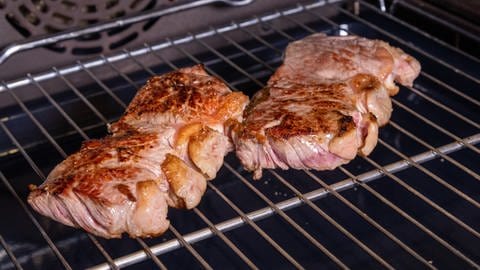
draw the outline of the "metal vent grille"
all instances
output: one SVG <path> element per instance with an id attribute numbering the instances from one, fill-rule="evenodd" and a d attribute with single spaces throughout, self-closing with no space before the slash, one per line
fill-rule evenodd
<path id="1" fill-rule="evenodd" d="M 2 1 L 0 7 L 3 11 L 8 22 L 17 32 L 26 37 L 55 33 L 68 29 L 85 26 L 112 19 L 117 19 L 133 13 L 150 10 L 158 5 L 157 0 L 132 0 L 124 1 L 114 0 L 90 1 L 50 0 L 19 0 L 17 1 Z M 113 50 L 126 45 L 141 36 L 143 32 L 151 28 L 158 19 L 154 19 L 143 23 L 121 27 L 105 32 L 97 33 L 83 36 L 74 40 L 54 45 L 48 46 L 49 49 L 61 53 L 67 53 L 75 55 L 96 54 Z"/>
<path id="2" fill-rule="evenodd" d="M 48 71 L 2 84 L 16 105 L 0 112 L 0 149 L 2 154 L 0 166 L 1 202 L 0 215 L 13 221 L 0 223 L 0 268 L 89 268 L 102 269 L 124 267 L 135 269 L 161 268 L 190 269 L 194 268 L 315 269 L 357 268 L 361 269 L 400 268 L 460 269 L 480 267 L 480 174 L 480 135 L 479 114 L 480 60 L 473 57 L 362 1 L 358 15 L 341 5 L 329 5 L 319 0 L 312 5 L 304 5 L 220 27 L 213 27 L 204 32 L 167 40 L 158 44 L 145 44 L 144 48 Z M 234 155 L 229 155 L 215 180 L 210 183 L 200 205 L 192 211 L 169 210 L 172 227 L 161 238 L 104 240 L 75 229 L 68 228 L 32 212 L 25 202 L 28 183 L 41 183 L 50 169 L 67 155 L 77 149 L 82 140 L 105 135 L 105 124 L 118 118 L 137 89 L 151 75 L 202 62 L 211 74 L 220 76 L 233 88 L 252 94 L 261 87 L 281 61 L 282 52 L 289 42 L 319 31 L 329 34 L 357 34 L 371 38 L 380 38 L 400 47 L 421 61 L 424 69 L 413 87 L 403 87 L 393 100 L 394 110 L 391 122 L 381 130 L 379 144 L 370 157 L 360 157 L 334 171 L 294 171 L 268 170 L 260 181 L 252 181 L 250 173 L 243 171 Z M 42 99 L 25 102 L 15 94 L 23 88 L 42 93 Z M 62 83 L 66 90 L 59 94 L 50 94 L 49 84 L 54 81 Z M 74 83 L 79 74 L 89 76 L 85 85 Z M 337 16 L 324 17 L 324 8 L 337 10 Z M 137 66 L 136 71 L 124 73 L 122 67 Z M 100 79 L 98 74 L 110 73 L 113 79 Z M 175 60 L 169 60 L 172 55 L 179 55 Z"/>

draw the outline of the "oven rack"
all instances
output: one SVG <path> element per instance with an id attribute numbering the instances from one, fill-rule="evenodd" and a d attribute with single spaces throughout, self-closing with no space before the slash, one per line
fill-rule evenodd
<path id="1" fill-rule="evenodd" d="M 188 215 L 195 215 L 204 222 L 204 226 L 184 234 L 174 218 L 169 231 L 171 238 L 150 245 L 149 240 L 135 239 L 139 250 L 120 256 L 113 256 L 104 246 L 107 241 L 82 232 L 77 233 L 90 240 L 104 260 L 88 266 L 93 269 L 121 268 L 147 262 L 162 269 L 170 267 L 161 258 L 181 248 L 203 268 L 212 269 L 217 265 L 198 245 L 210 238 L 217 238 L 242 262 L 238 265 L 255 269 L 275 264 L 263 261 L 231 239 L 229 233 L 247 227 L 275 253 L 286 268 L 307 268 L 312 262 L 293 253 L 264 227 L 258 223 L 275 216 L 297 233 L 318 253 L 317 261 L 326 262 L 325 266 L 347 268 L 363 265 L 393 269 L 404 266 L 413 266 L 426 268 L 443 268 L 443 261 L 461 266 L 480 268 L 480 253 L 473 245 L 479 246 L 480 191 L 479 156 L 478 92 L 480 80 L 480 60 L 391 15 L 364 1 L 359 1 L 353 11 L 335 1 L 317 1 L 308 5 L 299 4 L 295 7 L 221 27 L 212 27 L 205 32 L 194 34 L 156 44 L 146 44 L 142 49 L 130 50 L 111 56 L 103 56 L 62 68 L 54 68 L 38 74 L 29 74 L 24 78 L 2 83 L 2 91 L 7 92 L 17 103 L 17 108 L 7 112 L 0 121 L 0 131 L 11 143 L 0 155 L 4 158 L 21 158 L 36 175 L 35 184 L 42 183 L 48 170 L 31 153 L 35 148 L 45 144 L 58 155 L 57 162 L 76 149 L 64 149 L 62 141 L 67 137 L 74 137 L 76 141 L 86 140 L 98 129 L 115 120 L 128 103 L 128 98 L 119 95 L 125 91 L 132 95 L 144 82 L 146 77 L 184 66 L 203 62 L 211 74 L 224 78 L 232 89 L 242 90 L 249 85 L 251 93 L 262 87 L 265 80 L 281 62 L 281 54 L 286 44 L 308 34 L 320 31 L 328 33 L 369 35 L 387 40 L 420 59 L 425 65 L 418 82 L 412 87 L 401 87 L 401 96 L 393 98 L 394 110 L 391 122 L 380 131 L 379 146 L 382 154 L 356 158 L 362 162 L 361 170 L 347 164 L 334 171 L 342 176 L 334 180 L 326 179 L 328 172 L 267 170 L 267 175 L 288 191 L 287 199 L 275 200 L 260 188 L 261 182 L 253 182 L 231 155 L 226 161 L 221 176 L 227 180 L 218 185 L 216 180 L 208 183 L 209 192 L 231 208 L 236 216 L 216 223 L 203 206 L 193 209 Z M 0 171 L 0 179 L 27 217 L 23 222 L 31 222 L 31 228 L 44 239 L 46 251 L 54 254 L 60 266 L 69 269 L 75 268 L 62 252 L 62 248 L 44 225 L 43 218 L 32 211 L 26 204 L 26 190 L 19 191 L 13 180 L 17 176 Z M 379 248 L 375 241 L 367 240 L 355 230 L 354 225 L 336 218 L 319 203 L 329 198 L 342 206 L 391 247 L 409 258 L 404 264 Z M 291 213 L 304 206 L 335 229 L 359 254 L 343 254 L 330 243 L 326 245 L 316 233 L 323 228 L 310 228 Z M 378 217 L 350 193 L 360 189 L 402 222 L 407 223 L 436 246 L 430 250 L 409 239 L 408 232 L 399 232 L 382 217 Z M 398 199 L 392 199 L 391 191 L 383 193 L 382 188 L 374 185 L 379 182 L 391 185 L 435 214 L 434 220 L 450 224 L 446 228 L 434 225 L 411 209 L 398 205 Z M 260 199 L 266 205 L 252 211 L 247 211 L 223 190 L 228 181 L 235 181 Z M 452 197 L 451 201 L 470 210 L 469 214 L 454 212 L 447 203 L 412 183 L 412 174 L 430 185 Z M 31 88 L 42 93 L 50 108 L 46 109 L 24 101 L 16 93 L 17 88 Z M 68 132 L 53 134 L 42 117 L 51 109 L 71 127 Z M 66 109 L 69 103 L 82 103 L 97 120 L 92 124 L 79 125 L 76 114 Z M 27 118 L 41 136 L 27 143 L 13 123 L 21 118 Z M 17 257 L 6 236 L 0 230 L 0 244 L 13 267 L 21 268 L 26 258 Z M 52 80 L 62 81 L 69 92 L 66 98 L 51 95 L 43 84 Z M 100 96 L 108 98 L 118 107 L 116 114 L 103 115 L 102 108 L 91 101 Z M 85 73 L 98 91 L 87 91 L 70 78 L 78 73 Z M 122 85 L 115 85 L 96 76 L 100 70 L 107 69 L 123 81 Z M 391 137 L 397 134 L 422 150 L 402 150 Z M 407 31 L 428 46 L 421 46 L 395 34 L 394 27 Z M 408 102 L 409 98 L 429 108 L 434 108 L 435 114 L 413 108 Z M 131 65 L 136 65 L 140 74 L 122 72 L 120 65 L 127 62 Z M 418 125 L 406 125 L 410 120 L 427 128 L 434 138 L 427 138 L 424 130 L 417 135 Z M 338 17 L 329 18 L 322 15 L 322 8 L 330 8 L 339 12 Z M 311 181 L 319 187 L 303 191 L 298 181 Z M 170 61 L 164 53 L 174 51 L 183 56 L 181 60 Z M 223 39 L 228 48 L 219 48 L 210 44 L 212 39 Z M 246 35 L 252 42 L 237 42 L 232 33 Z M 453 168 L 462 180 L 458 184 L 446 170 Z M 189 46 L 201 47 L 205 53 L 190 54 Z M 379 20 L 395 26 L 387 30 L 378 25 Z M 259 35 L 255 29 L 260 26 L 268 30 L 266 35 Z M 236 73 L 234 80 L 224 73 L 224 68 Z M 431 162 L 441 162 L 440 168 L 431 169 Z M 361 257 L 359 263 L 348 256 Z M 463 88 L 455 86 L 460 78 Z M 362 14 L 375 14 L 375 19 Z M 449 52 L 445 57 L 439 57 L 444 52 Z"/>

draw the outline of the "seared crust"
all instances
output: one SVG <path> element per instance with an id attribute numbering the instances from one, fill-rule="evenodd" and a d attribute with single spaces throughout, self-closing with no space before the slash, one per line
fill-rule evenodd
<path id="1" fill-rule="evenodd" d="M 239 139 L 256 139 L 260 142 L 264 142 L 266 137 L 273 139 L 287 139 L 294 136 L 328 134 L 341 136 L 348 129 L 355 128 L 352 118 L 349 114 L 350 111 L 354 111 L 355 107 L 350 100 L 351 90 L 345 83 L 333 84 L 328 84 L 306 85 L 297 83 L 283 82 L 284 83 L 268 86 L 261 90 L 252 100 L 253 105 L 249 106 L 243 115 L 245 119 L 242 125 L 241 131 L 238 136 Z"/>
<path id="2" fill-rule="evenodd" d="M 223 164 L 223 159 L 221 158 L 228 149 L 232 147 L 227 137 L 223 136 L 219 132 L 205 126 L 196 133 L 191 136 L 188 147 L 188 151 L 190 159 L 195 166 L 204 174 L 208 181 L 215 178 L 217 172 Z"/>
<path id="3" fill-rule="evenodd" d="M 102 197 L 103 189 L 103 185 L 111 181 L 118 181 L 127 180 L 139 172 L 139 169 L 130 165 L 142 158 L 142 152 L 147 151 L 155 146 L 157 142 L 157 134 L 141 133 L 132 132 L 118 136 L 109 136 L 103 139 L 86 141 L 78 152 L 70 156 L 52 171 L 48 179 L 39 189 L 57 195 L 74 190 L 102 203 L 108 203 L 108 198 Z M 114 162 L 118 165 L 114 167 L 104 167 L 103 165 L 108 162 Z M 127 193 L 125 187 L 121 188 L 123 194 Z"/>
<path id="4" fill-rule="evenodd" d="M 145 128 L 145 122 L 154 123 L 155 126 L 163 122 L 170 123 L 173 121 L 180 120 L 184 122 L 215 122 L 224 121 L 241 112 L 248 101 L 248 97 L 238 92 L 231 92 L 229 88 L 218 78 L 210 76 L 206 73 L 200 64 L 191 68 L 187 68 L 171 72 L 161 76 L 157 76 L 150 78 L 145 86 L 141 88 L 129 105 L 124 116 L 116 123 L 111 126 L 111 131 L 116 132 L 127 129 Z"/>
<path id="5" fill-rule="evenodd" d="M 230 92 L 223 82 L 218 79 L 198 70 L 195 72 L 189 73 L 183 70 L 172 72 L 162 76 L 155 76 L 149 79 L 145 86 L 140 90 L 127 109 L 124 118 L 131 117 L 140 117 L 144 114 L 163 114 L 168 112 L 174 114 L 178 114 L 186 120 L 200 116 L 210 115 L 217 110 L 223 96 L 222 94 L 226 94 Z"/>
<path id="6" fill-rule="evenodd" d="M 173 207 L 190 209 L 196 206 L 199 202 L 206 188 L 206 179 L 201 173 L 186 164 L 183 160 L 176 156 L 171 154 L 167 154 L 165 159 L 161 165 L 162 170 L 170 187 L 170 197 L 176 197 L 170 205 Z"/>

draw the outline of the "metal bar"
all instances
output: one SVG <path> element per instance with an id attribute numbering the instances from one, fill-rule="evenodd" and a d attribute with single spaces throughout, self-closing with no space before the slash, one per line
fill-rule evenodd
<path id="1" fill-rule="evenodd" d="M 84 132 L 68 115 L 61 107 L 48 93 L 39 83 L 35 81 L 33 77 L 30 76 L 32 75 L 28 75 L 31 80 L 44 96 L 57 110 L 70 125 L 82 136 L 84 140 L 88 140 L 88 137 Z"/>
<path id="2" fill-rule="evenodd" d="M 439 102 L 423 93 L 414 87 L 405 86 L 408 88 L 408 89 L 425 99 L 431 103 L 444 110 L 448 112 L 452 115 L 477 128 L 478 129 L 480 129 L 480 125 L 476 122 L 466 117 L 445 105 L 440 102 Z"/>
<path id="3" fill-rule="evenodd" d="M 0 234 L 0 245 L 3 246 L 3 247 L 16 269 L 20 270 L 23 269 L 22 267 L 13 253 L 8 244 Z"/>
<path id="4" fill-rule="evenodd" d="M 213 269 L 204 259 L 195 249 L 194 250 L 190 243 L 186 241 L 182 235 L 181 235 L 171 224 L 169 228 L 179 241 L 181 245 L 187 249 L 197 260 L 205 269 Z"/>
<path id="5" fill-rule="evenodd" d="M 212 231 L 214 235 L 216 235 L 222 239 L 227 245 L 227 246 L 235 252 L 237 256 L 243 260 L 250 268 L 251 269 L 259 269 L 240 249 L 219 230 L 214 225 L 198 208 L 194 208 L 193 210 L 208 226 Z"/>
<path id="6" fill-rule="evenodd" d="M 258 41 L 264 45 L 268 47 L 274 51 L 280 56 L 283 52 L 279 49 L 274 46 L 261 37 L 257 35 L 251 31 L 246 27 L 239 27 L 240 30 L 246 33 L 251 35 L 253 37 Z M 239 25 L 235 22 L 233 22 L 234 25 Z"/>
<path id="7" fill-rule="evenodd" d="M 475 200 L 466 194 L 450 184 L 443 179 L 421 165 L 416 163 L 412 161 L 410 157 L 407 156 L 392 146 L 381 139 L 379 137 L 378 141 L 385 147 L 408 162 L 413 166 L 418 169 L 432 178 L 437 182 L 443 186 L 451 191 L 478 208 L 480 208 L 480 203 Z"/>
<path id="8" fill-rule="evenodd" d="M 34 123 L 41 132 L 54 147 L 61 155 L 65 159 L 67 155 L 54 139 L 43 126 L 30 111 L 26 106 L 23 101 L 20 100 L 16 94 L 12 91 L 5 85 L 4 85 L 10 94 L 21 108 Z M 118 268 L 114 264 L 112 259 L 95 237 L 87 232 L 87 235 L 92 242 L 97 248 L 101 253 L 113 269 Z M 43 176 L 42 180 L 44 181 L 45 179 Z"/>
<path id="9" fill-rule="evenodd" d="M 399 125 L 394 121 L 390 119 L 389 124 L 390 125 L 391 125 L 409 137 L 413 139 L 417 142 L 428 148 L 433 152 L 437 152 L 437 151 L 434 147 L 427 143 L 423 140 L 416 136 L 412 133 L 406 130 Z M 473 177 L 478 180 L 480 180 L 480 176 L 476 173 L 462 164 L 450 157 L 446 155 L 442 154 L 440 154 L 440 156 L 453 164 L 457 167 L 461 169 L 465 172 Z M 456 141 L 467 147 L 470 146 L 474 147 L 473 145 L 460 139 Z M 395 104 L 402 107 L 402 109 L 404 105 L 400 103 L 396 103 L 395 100 L 393 100 Z"/>
<path id="10" fill-rule="evenodd" d="M 254 223 L 252 219 L 251 219 L 237 206 L 229 199 L 217 188 L 208 181 L 208 186 L 228 204 L 241 218 L 245 222 L 249 225 L 266 240 L 284 257 L 294 266 L 298 269 L 304 269 L 296 260 L 277 243 L 263 230 Z"/>
<path id="11" fill-rule="evenodd" d="M 401 5 L 417 12 L 423 16 L 433 20 L 453 30 L 457 33 L 460 33 L 465 36 L 477 42 L 480 42 L 480 38 L 477 36 L 451 23 L 450 23 L 443 19 L 439 18 L 434 15 L 411 4 L 406 1 L 399 1 L 397 5 Z M 479 29 L 475 24 L 470 24 L 468 21 L 462 20 L 464 22 L 469 23 L 469 25 Z M 433 6 L 428 5 L 431 7 Z"/>
<path id="12" fill-rule="evenodd" d="M 137 242 L 141 245 L 143 249 L 150 259 L 152 259 L 157 266 L 161 269 L 164 270 L 168 269 L 167 268 L 159 259 L 159 258 L 155 256 L 148 245 L 141 239 L 137 238 Z"/>
<path id="13" fill-rule="evenodd" d="M 41 132 L 60 154 L 65 157 L 67 155 L 66 154 L 63 150 L 50 135 L 46 129 L 43 126 L 30 111 L 26 106 L 23 101 L 21 101 L 17 95 L 12 91 L 3 83 L 2 83 L 6 88 L 11 97 L 13 98 L 20 107 L 31 120 L 37 127 Z"/>
<path id="14" fill-rule="evenodd" d="M 389 231 L 382 226 L 353 204 L 343 196 L 339 193 L 333 189 L 318 177 L 309 171 L 304 169 L 304 172 L 321 185 L 325 189 L 330 193 L 334 195 L 334 196 L 345 204 L 357 214 L 384 234 L 398 245 L 407 252 L 421 262 L 427 267 L 431 269 L 437 269 L 429 261 L 420 255 L 410 247 L 404 243 Z"/>
<path id="15" fill-rule="evenodd" d="M 478 238 L 480 234 L 450 213 L 443 208 L 439 206 L 431 200 L 404 182 L 399 178 L 391 173 L 387 171 L 380 165 L 368 157 L 362 157 L 365 159 L 383 173 L 396 182 L 411 193 L 418 197 L 447 217 Z M 480 268 L 480 265 L 476 264 L 473 260 L 468 257 L 461 252 L 455 249 L 456 250 L 450 250 L 453 252 L 459 257 L 470 264 L 472 267 Z"/>
<path id="16" fill-rule="evenodd" d="M 21 206 L 27 215 L 34 224 L 53 252 L 62 265 L 67 269 L 71 270 L 72 269 L 68 262 L 65 259 L 51 239 L 30 210 L 11 185 L 8 181 L 4 175 L 0 170 L 0 177 L 2 181 L 7 188 Z M 9 138 L 21 153 L 28 163 L 41 179 L 45 179 L 45 176 L 22 147 L 13 135 L 1 120 L 0 122 L 0 126 Z"/>
<path id="17" fill-rule="evenodd" d="M 435 77 L 424 71 L 421 71 L 421 75 L 440 85 L 448 90 L 470 102 L 476 105 L 476 106 L 480 106 L 480 101 L 473 98 L 459 90 L 444 82 Z"/>
<path id="18" fill-rule="evenodd" d="M 387 171 L 386 175 L 407 190 L 422 200 L 441 213 L 461 227 L 476 237 L 480 239 L 480 233 L 475 230 L 452 214 L 443 208 L 409 185 L 402 180 L 398 177 Z M 365 156 L 361 158 L 363 158 L 378 169 L 382 169 L 382 166 L 377 163 L 370 158 Z"/>
<path id="19" fill-rule="evenodd" d="M 197 64 L 201 64 L 202 62 L 197 58 L 179 46 L 178 46 L 172 41 L 170 41 L 175 49 L 182 53 L 186 56 L 192 61 Z M 210 74 L 219 78 L 222 78 L 216 72 L 206 65 L 205 64 L 205 68 Z M 229 85 L 232 90 L 234 90 L 238 91 L 238 89 L 233 85 Z"/>
<path id="20" fill-rule="evenodd" d="M 279 215 L 306 238 L 320 250 L 339 266 L 343 269 L 348 269 L 348 267 L 330 251 L 324 246 L 320 243 L 297 223 L 263 194 L 234 169 L 231 165 L 226 162 L 225 161 L 224 166 L 239 179 L 251 190 L 264 201 Z"/>
<path id="21" fill-rule="evenodd" d="M 447 131 L 443 128 L 435 124 L 429 120 L 415 112 L 406 106 L 404 106 L 407 111 L 412 113 L 423 121 L 444 133 L 449 136 L 457 140 L 460 139 L 459 137 Z M 308 31 L 313 33 L 317 31 L 299 22 L 294 19 L 284 16 L 284 17 Z M 285 37 L 290 40 L 296 40 L 294 38 L 283 31 L 277 28 L 272 25 L 270 25 L 273 29 Z M 469 148 L 478 153 L 479 150 L 475 147 L 466 143 L 465 145 Z M 342 29 L 339 25 L 333 22 L 329 23 L 333 26 L 339 29 Z M 308 10 L 305 11 L 315 16 L 320 17 Z M 400 103 L 393 99 L 391 100 L 396 104 Z M 344 31 L 353 32 L 347 29 Z M 473 123 L 474 126 L 479 124 Z M 452 111 L 449 108 L 448 112 Z M 425 96 L 422 92 L 421 95 Z M 328 18 L 324 20 L 329 20 Z M 473 124 L 468 122 L 466 123 Z M 419 91 L 415 89 L 415 91 Z M 453 113 L 457 114 L 456 112 Z"/>
<path id="22" fill-rule="evenodd" d="M 475 62 L 480 63 L 480 59 L 476 58 L 476 57 L 465 52 L 445 42 L 444 41 L 433 36 L 419 28 L 394 16 L 389 13 L 379 11 L 376 7 L 369 3 L 363 0 L 360 0 L 360 3 L 364 6 L 378 14 L 379 14 L 401 25 L 406 27 L 415 32 L 420 34 L 436 43 L 448 48 L 466 57 Z"/>
<path id="23" fill-rule="evenodd" d="M 64 75 L 60 74 L 60 73 L 56 67 L 51 68 L 56 72 L 58 77 L 60 77 L 71 90 L 82 100 L 84 104 L 86 104 L 89 108 L 102 122 L 107 123 L 108 123 L 107 119 L 103 116 L 93 104 L 81 93 L 79 89 L 72 84 Z"/>
<path id="24" fill-rule="evenodd" d="M 422 224 L 415 219 L 399 208 L 394 204 L 377 192 L 371 188 L 367 185 L 366 185 L 364 181 L 361 181 L 359 177 L 355 177 L 352 173 L 342 167 L 340 167 L 341 170 L 368 191 L 383 202 L 389 206 L 402 216 L 407 219 L 418 227 L 442 245 L 458 256 L 462 257 L 463 254 L 444 240 L 427 228 Z M 385 166 L 383 172 L 381 168 L 379 171 L 382 175 L 386 172 L 393 173 L 396 171 L 387 169 L 390 166 Z M 412 162 L 404 166 L 408 168 L 410 164 L 420 164 L 421 162 L 415 159 L 417 156 L 411 158 Z M 476 135 L 477 139 L 472 141 L 477 143 L 480 139 L 480 135 Z M 448 154 L 442 150 L 440 152 L 444 154 Z M 430 159 L 427 158 L 422 161 L 425 162 Z"/>
<path id="25" fill-rule="evenodd" d="M 81 68 L 84 71 L 103 89 L 123 108 L 126 108 L 127 106 L 118 96 L 113 93 L 109 87 L 108 87 L 91 72 L 82 62 L 78 61 L 77 62 L 77 63 Z"/>
<path id="26" fill-rule="evenodd" d="M 138 89 L 142 85 L 137 84 L 117 68 L 113 63 L 108 60 L 108 58 L 102 55 L 102 58 L 115 73 L 122 77 L 124 80 L 134 87 Z M 121 106 L 124 108 L 127 108 L 125 107 Z"/>
<path id="27" fill-rule="evenodd" d="M 241 68 L 236 64 L 222 54 L 217 50 L 206 43 L 202 40 L 196 38 L 192 35 L 197 42 L 221 59 L 223 60 L 235 69 L 247 77 L 256 84 L 261 87 L 263 87 L 263 83 L 262 83 L 252 76 L 252 75 Z"/>
<path id="28" fill-rule="evenodd" d="M 223 234 L 223 232 L 219 231 L 215 226 L 198 208 L 194 208 L 193 211 L 209 226 L 213 233 L 220 237 L 248 266 L 252 269 L 259 269 L 250 259 Z M 161 62 L 167 63 L 172 70 L 178 69 L 178 67 L 174 65 L 169 61 L 168 61 L 162 56 L 155 51 L 151 50 L 152 54 L 158 58 Z M 111 67 L 120 75 L 129 82 L 132 86 L 137 87 L 135 83 L 123 73 L 118 70 L 114 65 L 110 63 Z M 144 45 L 148 47 L 147 43 Z"/>
<path id="29" fill-rule="evenodd" d="M 291 190 L 292 190 L 299 199 L 303 202 L 309 206 L 321 216 L 350 239 L 354 242 L 364 251 L 372 257 L 378 262 L 388 269 L 395 269 L 391 265 L 362 242 L 347 230 L 340 224 L 323 211 L 303 194 L 291 185 L 272 170 L 270 172 L 275 175 L 277 179 L 278 179 Z"/>
<path id="30" fill-rule="evenodd" d="M 173 47 L 175 48 L 186 56 L 193 62 L 197 64 L 202 64 L 202 62 L 200 61 L 195 57 L 181 48 Z M 218 61 L 206 61 L 208 62 L 203 62 L 203 64 L 206 70 L 211 74 L 219 78 L 222 78 L 215 71 L 209 68 L 210 63 L 214 63 L 212 62 L 218 63 Z M 231 89 L 238 91 L 236 87 L 236 85 L 250 81 L 248 78 L 241 78 L 239 79 L 234 81 L 229 84 Z M 149 47 L 150 46 L 148 43 L 144 43 L 145 48 L 149 49 L 150 51 Z M 155 53 L 157 52 L 155 51 L 151 51 Z"/>
<path id="31" fill-rule="evenodd" d="M 232 6 L 237 6 L 249 4 L 253 0 L 196 0 L 198 1 L 185 2 L 181 4 L 163 9 L 157 9 L 149 11 L 145 11 L 138 14 L 128 15 L 121 19 L 113 19 L 92 25 L 64 31 L 57 33 L 30 38 L 26 40 L 9 45 L 0 52 L 0 64 L 6 61 L 10 56 L 19 52 L 45 46 L 63 41 L 72 39 L 89 34 L 101 32 L 132 24 L 138 23 L 147 20 L 202 6 L 217 3 L 223 3 Z"/>
<path id="32" fill-rule="evenodd" d="M 13 143 L 15 146 L 20 152 L 27 162 L 32 168 L 39 177 L 43 180 L 46 178 L 44 174 L 27 153 L 7 127 L 1 120 L 0 122 L 0 126 L 4 131 L 5 133 Z"/>
<path id="33" fill-rule="evenodd" d="M 386 7 L 385 0 L 379 0 L 379 7 L 382 12 L 386 12 Z"/>
<path id="34" fill-rule="evenodd" d="M 23 145 L 23 148 L 27 150 L 35 147 L 43 143 L 45 143 L 49 141 L 45 139 L 46 140 L 41 140 L 33 142 L 28 143 Z M 77 134 L 77 132 L 72 130 L 71 130 L 55 136 L 53 137 L 57 140 L 60 138 L 65 138 L 65 137 Z M 17 148 L 9 148 L 11 149 L 7 149 L 2 152 L 0 152 L 0 157 L 2 157 L 13 154 L 19 151 L 15 149 Z M 87 132 L 91 130 L 99 128 L 104 126 L 103 123 L 101 124 L 93 124 L 83 127 L 83 130 Z M 12 118 L 6 117 L 1 119 L 0 120 L 1 121 L 5 123 L 15 120 L 14 119 L 16 118 Z M 113 122 L 114 119 L 109 120 Z"/>
<path id="35" fill-rule="evenodd" d="M 361 180 L 361 177 L 355 176 L 350 172 L 342 167 L 340 167 L 340 170 L 349 176 L 353 179 L 354 183 L 359 185 L 373 195 L 382 202 L 394 210 L 403 217 L 416 226 L 454 254 L 461 258 L 465 257 L 462 253 L 429 229 L 415 219 L 382 195 L 366 184 L 366 182 Z M 384 171 L 378 170 L 382 175 L 389 171 L 386 166 Z"/>
<path id="36" fill-rule="evenodd" d="M 356 176 L 345 170 L 344 172 L 350 177 L 329 186 L 337 192 L 353 188 L 359 184 L 371 192 L 382 201 L 388 204 L 401 215 L 413 223 L 418 223 L 416 220 L 365 184 L 380 178 L 384 175 L 381 171 L 375 169 Z M 123 267 L 145 260 L 146 255 L 142 250 L 114 259 L 116 265 Z M 169 252 L 180 247 L 178 240 L 174 239 L 151 247 L 152 251 L 157 255 Z M 185 235 L 185 239 L 190 243 L 196 243 L 214 235 L 210 229 L 202 229 Z M 246 223 L 240 216 L 217 224 L 216 226 L 219 231 L 225 232 L 236 228 Z M 269 217 L 276 212 L 270 207 L 265 207 L 247 214 L 248 218 L 253 221 L 257 221 Z M 304 203 L 300 198 L 296 197 L 275 204 L 278 208 L 284 211 L 300 206 Z M 411 157 L 412 161 L 419 164 L 427 162 L 439 156 L 431 150 Z M 385 171 L 394 173 L 405 169 L 411 166 L 406 161 L 402 160 L 384 166 Z M 447 154 L 458 151 L 465 146 L 457 142 L 454 142 L 437 148 L 440 153 Z M 322 198 L 328 195 L 328 191 L 323 188 L 320 188 L 303 195 L 309 200 L 314 201 Z M 421 224 L 419 228 L 435 239 L 439 239 L 441 244 L 447 247 L 453 248 L 446 242 Z M 466 138 L 464 139 L 473 144 L 480 143 L 480 134 Z M 93 269 L 107 269 L 108 265 L 104 263 L 91 268 Z M 344 170 L 341 166 L 340 170 Z"/>
<path id="37" fill-rule="evenodd" d="M 257 62 L 261 64 L 267 68 L 271 71 L 274 71 L 274 68 L 267 63 L 262 60 L 256 56 L 232 39 L 222 33 L 218 33 L 213 27 L 210 28 L 217 32 L 217 36 L 219 36 L 231 44 Z"/>
<path id="38" fill-rule="evenodd" d="M 27 85 L 31 83 L 30 79 L 28 77 L 6 82 L 7 84 L 12 90 L 18 87 Z M 52 71 L 35 74 L 31 76 L 38 82 L 51 79 L 56 77 L 56 73 Z M 346 0 L 328 0 L 330 1 L 321 0 L 305 6 L 305 7 L 310 8 L 320 7 L 325 5 L 344 2 Z M 77 64 L 59 69 L 59 72 L 64 75 L 80 71 L 82 68 Z M 100 58 L 96 58 L 92 60 L 83 62 L 86 68 L 90 68 L 103 65 L 106 62 Z M 120 52 L 106 58 L 112 63 L 126 59 L 128 56 L 125 52 Z M 257 24 L 261 21 L 256 17 L 237 23 L 241 27 L 245 27 Z M 172 45 L 172 42 L 168 38 L 167 41 L 152 46 L 153 50 L 158 50 L 166 48 Z M 215 35 L 215 31 L 208 30 L 196 34 L 197 38 L 206 38 Z M 192 38 L 188 35 L 185 37 L 177 38 L 172 41 L 177 44 L 192 42 Z M 270 21 L 278 18 L 281 14 L 275 13 L 262 16 L 262 21 Z M 132 55 L 139 56 L 148 53 L 148 50 L 144 48 L 134 50 L 130 51 Z M 216 28 L 218 32 L 228 32 L 236 29 L 237 27 L 229 25 L 227 26 Z M 296 7 L 285 10 L 284 13 L 293 14 L 301 12 L 303 9 Z M 0 92 L 5 91 L 5 89 L 0 86 Z"/>

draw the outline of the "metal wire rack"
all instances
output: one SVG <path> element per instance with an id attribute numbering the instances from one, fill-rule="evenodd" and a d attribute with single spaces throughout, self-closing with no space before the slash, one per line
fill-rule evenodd
<path id="1" fill-rule="evenodd" d="M 55 68 L 2 84 L 0 91 L 7 92 L 16 105 L 0 110 L 0 176 L 5 206 L 0 212 L 4 219 L 0 228 L 0 268 L 45 267 L 112 269 L 128 267 L 142 269 L 155 266 L 162 269 L 202 267 L 207 269 L 220 268 L 361 268 L 480 268 L 480 191 L 479 110 L 480 60 L 361 0 L 354 12 L 342 5 L 317 1 L 309 5 L 303 5 L 219 27 L 212 27 L 205 32 L 192 34 L 110 56 L 103 56 L 62 68 Z M 32 212 L 26 204 L 27 183 L 41 183 L 53 166 L 79 147 L 80 141 L 105 135 L 105 126 L 119 117 L 136 91 L 149 76 L 197 63 L 204 63 L 209 72 L 224 79 L 230 87 L 251 94 L 260 89 L 281 61 L 282 51 L 289 42 L 319 31 L 331 34 L 356 34 L 372 38 L 380 38 L 400 47 L 420 60 L 424 69 L 413 87 L 403 87 L 393 100 L 394 110 L 390 123 L 380 131 L 379 144 L 370 157 L 360 157 L 332 172 L 268 170 L 260 181 L 253 181 L 232 154 L 227 157 L 217 179 L 208 183 L 208 189 L 200 205 L 192 211 L 170 210 L 171 225 L 167 233 L 160 238 L 107 240 L 57 224 Z M 16 93 L 22 88 L 42 92 L 42 100 L 26 101 Z M 66 91 L 53 95 L 49 93 L 49 84 L 61 82 Z M 325 7 L 339 13 L 333 17 L 323 16 Z M 122 72 L 123 65 L 135 66 L 134 72 Z M 76 79 L 79 73 L 88 78 L 87 82 Z M 103 79 L 106 73 L 111 75 L 109 79 Z"/>

